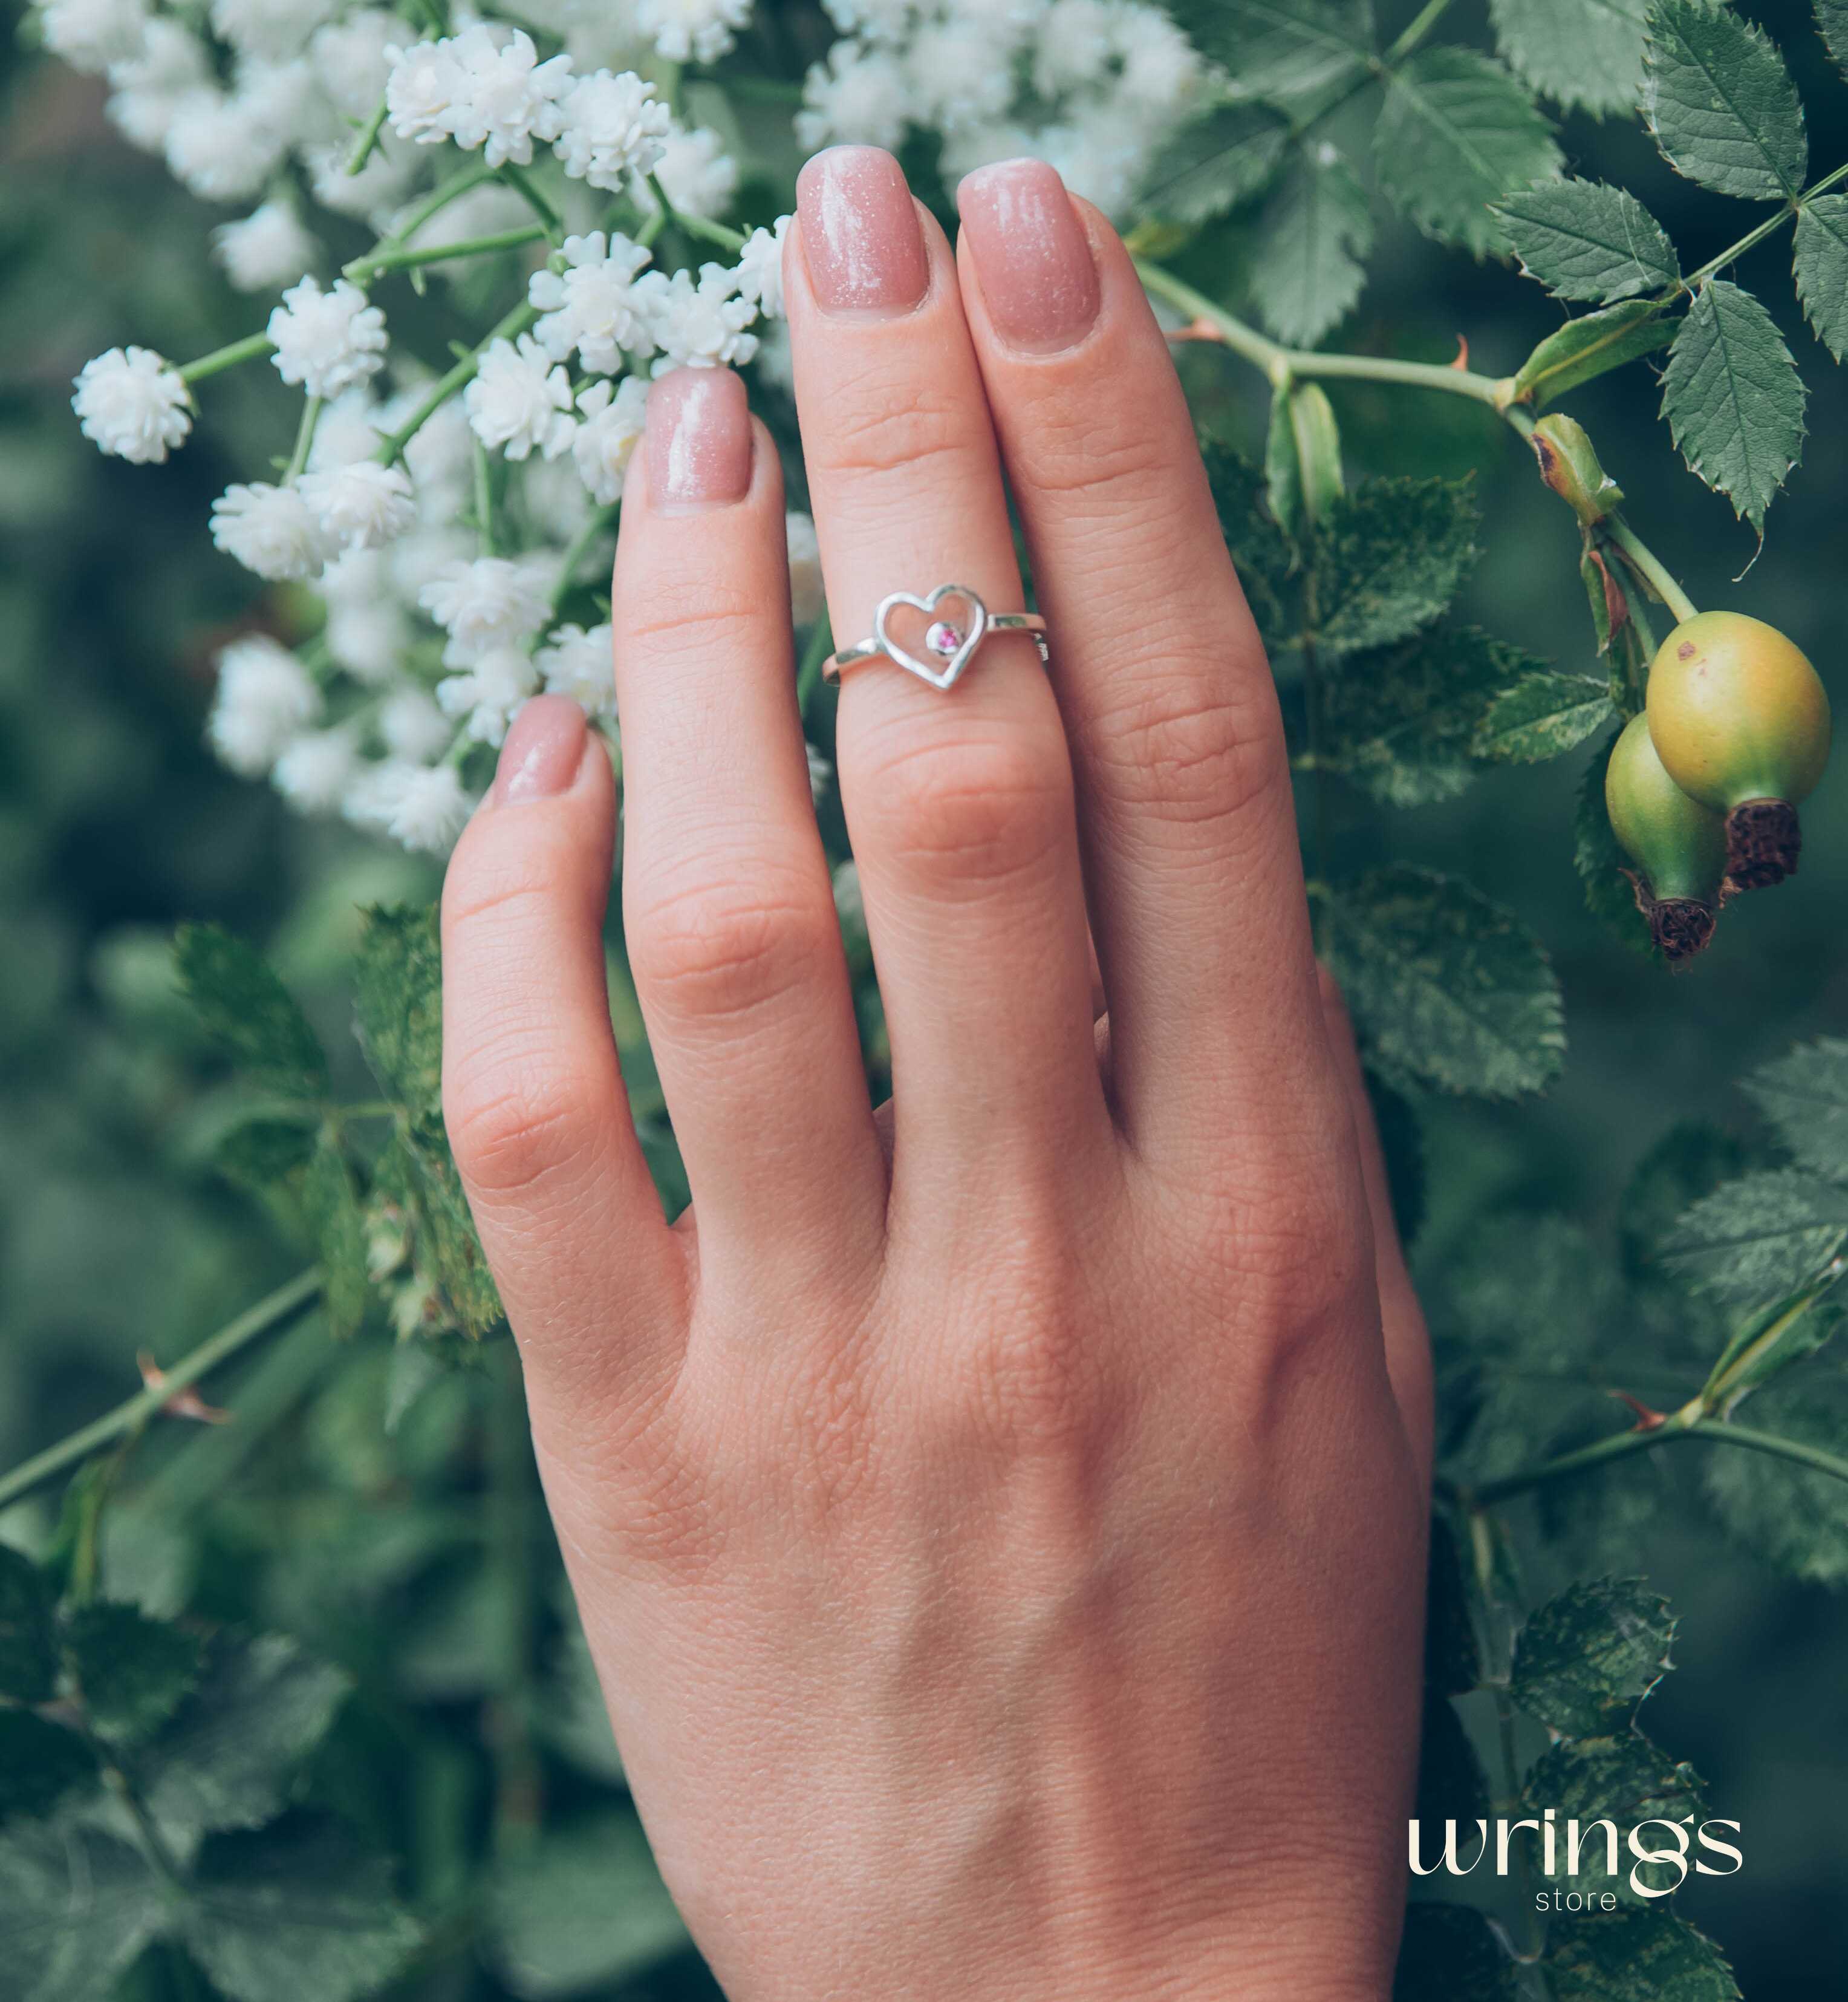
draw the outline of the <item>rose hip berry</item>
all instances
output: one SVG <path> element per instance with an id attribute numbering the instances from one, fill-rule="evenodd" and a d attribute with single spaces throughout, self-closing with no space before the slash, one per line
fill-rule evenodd
<path id="1" fill-rule="evenodd" d="M 1665 769 L 1651 740 L 1649 718 L 1641 713 L 1631 720 L 1613 748 L 1606 777 L 1606 800 L 1613 831 L 1637 868 L 1630 873 L 1638 906 L 1648 922 L 1652 940 L 1671 963 L 1686 960 L 1706 947 L 1714 927 L 1728 857 L 1727 830 L 1719 815 L 1683 793 Z"/>

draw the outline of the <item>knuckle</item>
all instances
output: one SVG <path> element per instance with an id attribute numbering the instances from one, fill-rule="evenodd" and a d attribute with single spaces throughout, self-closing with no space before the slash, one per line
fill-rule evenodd
<path id="1" fill-rule="evenodd" d="M 459 1170 L 473 1191 L 500 1200 L 527 1194 L 582 1155 L 590 1143 L 592 1125 L 583 1083 L 527 1049 L 487 1047 L 454 1058 L 445 1070 L 443 1104 L 445 1129 Z"/>
<path id="2" fill-rule="evenodd" d="M 772 1007 L 811 982 L 828 953 L 839 947 L 832 904 L 762 879 L 713 882 L 668 894 L 631 916 L 627 926 L 633 969 L 638 982 L 657 1004 L 680 1018 L 735 1021 Z"/>
<path id="3" fill-rule="evenodd" d="M 1173 484 L 1172 450 L 1166 434 L 1156 427 L 1142 425 L 1099 427 L 1084 410 L 1076 410 L 1047 418 L 1040 427 L 1030 476 L 1035 488 L 1055 499 L 1101 504 L 1112 508 L 1133 507 L 1140 514 L 1152 497 Z"/>
<path id="4" fill-rule="evenodd" d="M 1087 759 L 1112 799 L 1135 811 L 1185 825 L 1235 820 L 1277 800 L 1288 786 L 1288 765 L 1280 717 L 1267 688 L 1263 699 L 1240 699 L 1227 692 L 1223 671 L 1215 665 L 1177 666 L 1171 658 L 1163 672 L 1131 678 L 1082 726 Z"/>
<path id="5" fill-rule="evenodd" d="M 675 657 L 734 650 L 742 641 L 755 652 L 761 648 L 763 636 L 763 601 L 711 574 L 651 579 L 642 607 L 625 619 L 621 633 L 626 646 Z"/>
<path id="6" fill-rule="evenodd" d="M 876 760 L 866 773 L 865 790 L 878 821 L 882 846 L 901 866 L 977 888 L 1032 871 L 1055 847 L 1072 820 L 1069 777 L 1058 760 L 1016 734 L 975 738 L 944 737 L 918 739 Z"/>
<path id="7" fill-rule="evenodd" d="M 956 397 L 915 379 L 889 379 L 882 375 L 854 384 L 837 399 L 813 449 L 815 463 L 825 475 L 863 476 L 904 469 L 908 473 L 934 461 L 966 452 L 970 441 L 968 411 Z"/>

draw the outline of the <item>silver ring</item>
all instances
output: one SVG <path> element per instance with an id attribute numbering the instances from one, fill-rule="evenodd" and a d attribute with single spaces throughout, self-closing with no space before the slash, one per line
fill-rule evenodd
<path id="1" fill-rule="evenodd" d="M 922 597 L 900 590 L 882 598 L 876 610 L 873 636 L 859 644 L 837 650 L 823 666 L 824 678 L 837 684 L 844 669 L 875 658 L 883 658 L 905 669 L 939 690 L 947 691 L 956 683 L 986 637 L 998 633 L 1024 633 L 1034 638 L 1043 667 L 1051 663 L 1044 619 L 1036 613 L 991 613 L 975 591 L 963 584 L 941 584 Z M 923 645 L 936 664 L 908 650 L 894 640 L 888 628 L 891 615 L 900 607 L 914 609 L 929 621 Z M 959 623 L 934 616 L 945 598 L 955 598 L 966 609 Z"/>

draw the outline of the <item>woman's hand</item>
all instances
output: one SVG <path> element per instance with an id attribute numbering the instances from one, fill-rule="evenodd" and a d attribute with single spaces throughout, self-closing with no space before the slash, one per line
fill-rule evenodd
<path id="1" fill-rule="evenodd" d="M 658 382 L 624 502 L 612 612 L 627 800 L 622 883 L 628 952 L 694 1197 L 678 1224 L 665 1223 L 629 1118 L 608 1013 L 601 933 L 615 810 L 609 761 L 570 703 L 542 697 L 521 712 L 445 889 L 446 1112 L 455 1152 L 521 1350 L 546 1486 L 634 1791 L 666 1879 L 722 1985 L 737 1999 L 1380 1998 L 1389 1986 L 1416 1746 L 1430 1417 L 1428 1359 L 1349 1034 L 1313 957 L 1281 722 L 1266 662 L 1226 552 L 1165 341 L 1111 228 L 1037 163 L 992 167 L 962 184 L 960 262 L 884 153 L 844 147 L 808 164 L 786 267 L 797 396 L 835 635 L 859 640 L 885 593 L 965 581 L 995 611 L 1022 604 L 1002 473 L 1019 507 L 1054 654 L 1049 678 L 1027 639 L 995 635 L 948 696 L 880 660 L 849 670 L 839 708 L 839 773 L 891 1040 L 892 1104 L 871 1107 L 794 700 L 778 458 L 730 374 L 685 371 Z"/>

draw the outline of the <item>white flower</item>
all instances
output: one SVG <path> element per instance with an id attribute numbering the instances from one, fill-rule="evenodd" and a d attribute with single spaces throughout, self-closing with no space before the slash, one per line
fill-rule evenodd
<path id="1" fill-rule="evenodd" d="M 365 389 L 348 392 L 328 403 L 320 413 L 307 463 L 310 472 L 326 473 L 376 455 L 383 435 L 382 406 L 373 401 Z"/>
<path id="2" fill-rule="evenodd" d="M 1034 33 L 1033 47 L 1034 89 L 1041 96 L 1051 101 L 1093 82 L 1104 73 L 1116 51 L 1117 19 L 1120 9 L 1110 0 L 1053 0 Z"/>
<path id="3" fill-rule="evenodd" d="M 211 72 L 204 49 L 197 38 L 173 19 L 157 16 L 147 22 L 138 52 L 111 65 L 109 74 L 113 91 L 107 106 L 108 117 L 132 143 L 149 151 L 162 150 L 186 96 L 211 83 Z"/>
<path id="4" fill-rule="evenodd" d="M 833 766 L 812 743 L 805 743 L 805 752 L 812 801 L 818 805 L 832 782 L 834 773 Z"/>
<path id="5" fill-rule="evenodd" d="M 301 274 L 317 260 L 320 247 L 316 239 L 302 225 L 292 204 L 284 199 L 271 199 L 241 220 L 218 225 L 212 232 L 213 249 L 234 288 L 246 291 L 267 291 Z"/>
<path id="6" fill-rule="evenodd" d="M 468 385 L 464 399 L 470 427 L 484 445 L 500 448 L 509 459 L 525 459 L 536 448 L 549 459 L 569 447 L 574 427 L 569 378 L 563 367 L 555 365 L 532 334 L 521 334 L 516 344 L 503 338 L 493 340 L 482 355 L 476 378 Z"/>
<path id="7" fill-rule="evenodd" d="M 331 540 L 347 549 L 374 549 L 406 532 L 417 518 L 410 477 L 399 466 L 388 466 L 375 459 L 360 459 L 336 469 L 304 474 L 299 483 L 302 497 Z"/>
<path id="8" fill-rule="evenodd" d="M 382 702 L 377 719 L 379 737 L 391 756 L 416 764 L 424 764 L 442 752 L 452 741 L 453 730 L 426 691 L 417 684 L 407 682 Z"/>
<path id="9" fill-rule="evenodd" d="M 998 9 L 995 16 L 952 16 L 926 25 L 910 45 L 908 67 L 912 120 L 948 133 L 989 125 L 1005 116 L 1013 96 L 1013 36 Z"/>
<path id="10" fill-rule="evenodd" d="M 233 484 L 213 504 L 210 528 L 216 546 L 260 576 L 272 581 L 301 580 L 317 575 L 333 550 L 326 532 L 297 488 L 256 483 Z"/>
<path id="11" fill-rule="evenodd" d="M 672 130 L 665 141 L 655 172 L 671 203 L 681 214 L 710 219 L 721 214 L 730 202 L 738 181 L 737 162 L 724 152 L 722 135 L 709 127 Z"/>
<path id="12" fill-rule="evenodd" d="M 433 497 L 432 505 L 441 506 L 444 495 L 455 497 L 472 478 L 473 439 L 465 408 L 460 399 L 453 399 L 439 406 L 407 442 L 403 456 L 419 493 Z M 381 424 L 392 427 L 406 420 L 425 392 L 428 384 L 417 383 L 380 408 Z"/>
<path id="13" fill-rule="evenodd" d="M 511 716 L 539 686 L 539 671 L 532 655 L 522 645 L 500 645 L 486 650 L 466 671 L 448 677 L 438 684 L 435 692 L 438 706 L 447 717 L 464 718 L 465 733 L 472 739 L 497 746 L 504 739 Z"/>
<path id="14" fill-rule="evenodd" d="M 371 116 L 391 68 L 385 52 L 401 40 L 404 25 L 393 13 L 368 7 L 316 28 L 309 42 L 307 54 L 317 82 L 338 112 L 347 117 L 361 120 Z"/>
<path id="15" fill-rule="evenodd" d="M 793 623 L 799 626 L 811 624 L 821 616 L 825 604 L 818 535 L 813 519 L 805 513 L 792 511 L 786 515 L 786 535 Z"/>
<path id="16" fill-rule="evenodd" d="M 237 50 L 263 57 L 279 58 L 298 52 L 311 32 L 336 10 L 336 0 L 211 0 L 209 15 L 212 28 L 220 39 Z"/>
<path id="17" fill-rule="evenodd" d="M 592 382 L 580 392 L 576 403 L 583 417 L 571 443 L 574 460 L 585 487 L 599 505 L 609 506 L 621 497 L 629 462 L 644 427 L 647 385 L 638 378 L 627 375 L 613 388 L 607 379 Z"/>
<path id="18" fill-rule="evenodd" d="M 633 282 L 651 253 L 621 234 L 596 233 L 566 238 L 563 249 L 568 268 L 561 274 L 546 268 L 534 274 L 528 283 L 528 302 L 543 315 L 533 330 L 537 342 L 555 361 L 565 362 L 577 353 L 586 369 L 614 375 L 622 366 L 622 350 L 646 356 L 654 345 L 646 315 L 635 296 Z"/>
<path id="19" fill-rule="evenodd" d="M 426 767 L 399 760 L 387 760 L 368 768 L 352 783 L 342 807 L 346 817 L 359 825 L 388 833 L 406 847 L 441 856 L 448 853 L 476 803 L 464 790 L 459 774 L 448 764 Z"/>
<path id="20" fill-rule="evenodd" d="M 606 622 L 588 630 L 573 623 L 557 628 L 549 643 L 539 650 L 535 659 L 546 692 L 567 696 L 578 703 L 588 714 L 613 720 L 615 712 L 612 626 Z"/>
<path id="21" fill-rule="evenodd" d="M 254 633 L 229 644 L 218 656 L 218 683 L 207 732 L 220 758 L 234 770 L 251 776 L 267 770 L 293 737 L 319 716 L 322 697 L 316 682 L 295 655 L 268 636 Z"/>
<path id="22" fill-rule="evenodd" d="M 388 51 L 393 65 L 386 87 L 388 117 L 399 135 L 427 144 L 448 138 L 465 149 L 483 148 L 489 166 L 530 163 L 535 140 L 549 142 L 558 137 L 564 124 L 560 102 L 573 81 L 570 59 L 562 54 L 541 64 L 532 39 L 522 30 L 505 31 L 479 22 L 452 38 Z"/>
<path id="23" fill-rule="evenodd" d="M 104 452 L 138 463 L 160 462 L 187 438 L 192 422 L 190 394 L 176 368 L 155 351 L 134 345 L 111 350 L 86 363 L 75 379 L 71 406 L 80 420 L 82 432 Z"/>
<path id="24" fill-rule="evenodd" d="M 630 175 L 646 176 L 655 169 L 673 124 L 669 108 L 656 99 L 654 87 L 632 72 L 618 75 L 601 70 L 576 79 L 560 103 L 561 129 L 554 142 L 555 151 L 567 175 L 608 191 L 622 191 Z"/>
<path id="25" fill-rule="evenodd" d="M 303 812 L 326 812 L 338 806 L 355 773 L 358 754 L 350 732 L 337 728 L 319 731 L 307 731 L 291 739 L 276 759 L 271 776 L 277 789 L 291 804 Z"/>
<path id="26" fill-rule="evenodd" d="M 825 12 L 844 35 L 860 34 L 872 40 L 894 40 L 900 39 L 913 26 L 916 11 L 915 0 L 823 0 Z"/>
<path id="27" fill-rule="evenodd" d="M 420 604 L 451 637 L 443 657 L 447 665 L 470 667 L 495 647 L 521 645 L 539 632 L 549 611 L 544 574 L 537 564 L 500 558 L 485 557 L 448 563 L 420 593 Z"/>
<path id="28" fill-rule="evenodd" d="M 170 170 L 192 193 L 207 200 L 239 201 L 253 195 L 262 187 L 285 152 L 291 135 L 266 122 L 257 104 L 239 94 L 226 94 L 208 87 L 189 91 L 174 104 L 164 141 L 165 155 Z"/>
<path id="29" fill-rule="evenodd" d="M 1174 22 L 1159 9 L 1135 5 L 1124 9 L 1119 21 L 1115 51 L 1121 62 L 1118 87 L 1122 100 L 1145 117 L 1163 117 L 1187 107 L 1198 96 L 1202 80 L 1202 65 L 1198 51 Z"/>
<path id="30" fill-rule="evenodd" d="M 751 0 L 636 0 L 634 12 L 636 27 L 652 40 L 658 54 L 672 61 L 711 62 L 734 47 L 736 30 L 744 26 L 750 14 Z"/>
<path id="31" fill-rule="evenodd" d="M 44 47 L 75 69 L 95 74 L 140 54 L 150 11 L 145 0 L 50 0 L 39 9 L 39 26 Z"/>
<path id="32" fill-rule="evenodd" d="M 912 92 L 904 65 L 894 54 L 844 40 L 832 45 L 825 62 L 811 65 L 804 82 L 804 107 L 793 120 L 797 137 L 805 149 L 814 150 L 833 143 L 853 143 L 893 148 L 899 145 L 912 113 Z"/>
<path id="33" fill-rule="evenodd" d="M 784 310 L 783 280 L 783 249 L 792 219 L 788 214 L 779 218 L 772 229 L 758 228 L 751 234 L 741 249 L 734 277 L 734 287 L 740 296 L 755 306 L 762 315 L 772 318 L 781 317 Z"/>
<path id="34" fill-rule="evenodd" d="M 410 622 L 403 606 L 385 590 L 381 570 L 375 572 L 382 580 L 375 591 L 362 596 L 329 596 L 323 637 L 331 657 L 357 681 L 374 687 L 389 681 L 400 665 L 413 640 Z M 375 553 L 360 549 L 342 556 L 325 574 L 321 585 L 325 591 L 336 572 L 357 564 L 378 562 Z"/>
<path id="35" fill-rule="evenodd" d="M 680 366 L 737 366 L 748 362 L 756 351 L 757 338 L 746 330 L 755 316 L 751 303 L 736 295 L 734 273 L 710 263 L 703 267 L 698 284 L 685 269 L 671 275 L 651 271 L 636 282 L 636 295 L 645 297 L 654 340 L 661 353 L 654 364 L 656 375 Z"/>
<path id="36" fill-rule="evenodd" d="M 315 277 L 305 277 L 282 295 L 282 303 L 270 313 L 267 331 L 276 349 L 272 361 L 285 382 L 303 386 L 309 396 L 332 397 L 365 381 L 382 365 L 387 338 L 382 312 L 368 303 L 359 288 L 343 277 L 326 292 Z"/>

